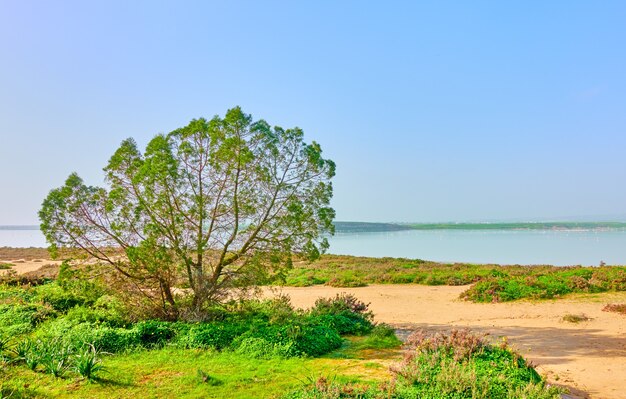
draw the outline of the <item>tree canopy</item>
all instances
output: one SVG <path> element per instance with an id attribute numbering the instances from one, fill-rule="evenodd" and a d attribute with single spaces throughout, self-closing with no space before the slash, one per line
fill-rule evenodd
<path id="1" fill-rule="evenodd" d="M 52 250 L 76 249 L 110 266 L 147 296 L 159 303 L 165 313 L 178 317 L 182 303 L 188 304 L 186 310 L 198 315 L 205 305 L 223 299 L 231 288 L 257 284 L 291 266 L 293 254 L 315 260 L 329 245 L 324 235 L 333 232 L 334 211 L 329 205 L 332 194 L 331 180 L 335 172 L 335 163 L 324 158 L 319 143 L 304 143 L 302 129 L 273 127 L 263 120 L 256 121 L 238 107 L 227 111 L 225 117 L 192 120 L 187 126 L 153 137 L 142 154 L 133 138 L 124 140 L 104 168 L 106 187 L 89 186 L 75 173 L 71 174 L 62 187 L 52 190 L 46 198 L 39 213 L 42 230 Z"/>

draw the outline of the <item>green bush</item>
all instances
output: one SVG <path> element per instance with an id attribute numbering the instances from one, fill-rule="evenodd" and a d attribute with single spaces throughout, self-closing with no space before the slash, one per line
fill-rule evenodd
<path id="1" fill-rule="evenodd" d="M 164 344 L 174 337 L 177 331 L 173 327 L 172 323 L 155 320 L 146 320 L 138 323 L 134 325 L 133 329 L 136 333 L 139 340 L 145 347 L 160 346 Z"/>
<path id="2" fill-rule="evenodd" d="M 29 303 L 25 304 L 17 302 L 17 303 L 0 304 L 0 337 L 12 337 L 31 332 L 34 328 L 42 322 L 54 316 L 55 314 L 54 310 L 49 306 L 37 303 Z"/>
<path id="3" fill-rule="evenodd" d="M 118 309 L 115 308 L 101 307 L 96 304 L 90 307 L 82 306 L 77 306 L 69 310 L 65 318 L 70 321 L 76 323 L 89 323 L 109 326 L 112 327 L 122 327 L 128 325 L 129 323 Z"/>
<path id="4" fill-rule="evenodd" d="M 43 302 L 49 305 L 56 310 L 60 312 L 65 312 L 74 307 L 86 304 L 88 304 L 87 299 L 74 292 L 65 290 L 58 285 L 53 283 L 49 283 L 37 287 L 38 296 L 42 299 Z"/>
<path id="5" fill-rule="evenodd" d="M 229 347 L 234 339 L 245 331 L 245 326 L 239 324 L 224 322 L 218 323 L 215 322 L 211 323 L 204 323 L 193 326 L 189 330 L 181 340 L 184 346 L 190 348 L 211 348 L 219 350 Z"/>
<path id="6" fill-rule="evenodd" d="M 344 334 L 361 335 L 369 332 L 373 327 L 373 313 L 367 309 L 369 305 L 359 300 L 351 294 L 339 294 L 333 298 L 319 298 L 309 312 L 313 320 L 320 324 L 336 330 L 340 334 Z"/>
<path id="7" fill-rule="evenodd" d="M 529 364 L 519 355 L 503 344 L 499 346 L 494 346 L 485 341 L 483 337 L 475 335 L 466 330 L 443 334 L 429 335 L 418 332 L 409 337 L 407 342 L 411 347 L 401 364 L 392 370 L 397 378 L 399 397 L 442 398 L 468 398 L 481 397 L 493 399 L 506 399 L 514 397 L 525 390 L 534 392 L 536 398 L 557 398 L 559 389 L 546 387 L 545 382 Z"/>

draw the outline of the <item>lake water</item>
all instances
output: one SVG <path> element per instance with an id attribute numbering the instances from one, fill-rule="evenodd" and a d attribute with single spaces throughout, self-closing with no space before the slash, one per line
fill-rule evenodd
<path id="1" fill-rule="evenodd" d="M 611 265 L 626 265 L 626 229 L 609 230 L 562 231 L 530 230 L 414 230 L 378 233 L 338 234 L 331 238 L 330 253 L 337 254 L 380 257 L 402 257 L 447 262 L 457 262 L 514 264 L 593 265 L 597 265 L 602 261 Z M 12 230 L 0 229 L 0 246 L 23 247 L 46 247 L 45 239 L 38 230 Z"/>
<path id="2" fill-rule="evenodd" d="M 601 261 L 613 265 L 626 265 L 626 229 L 610 230 L 563 231 L 543 230 L 411 230 L 396 232 L 348 234 L 337 234 L 331 240 L 330 253 L 351 255 L 381 257 L 402 257 L 447 262 L 491 263 L 532 265 L 536 264 L 569 265 L 598 265 Z"/>

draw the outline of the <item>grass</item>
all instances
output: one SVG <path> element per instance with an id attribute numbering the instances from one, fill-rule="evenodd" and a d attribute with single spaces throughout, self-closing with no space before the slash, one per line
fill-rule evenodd
<path id="1" fill-rule="evenodd" d="M 10 263 L 0 262 L 0 270 L 5 270 L 10 269 L 14 266 L 16 266 L 12 263 Z"/>
<path id="2" fill-rule="evenodd" d="M 299 387 L 312 376 L 327 375 L 338 375 L 340 381 L 364 381 L 370 383 L 390 378 L 384 363 L 370 357 L 363 359 L 359 358 L 358 351 L 351 351 L 354 356 L 351 360 L 333 353 L 321 358 L 253 359 L 231 352 L 218 352 L 209 350 L 168 348 L 152 350 L 138 350 L 130 353 L 104 357 L 102 363 L 104 370 L 91 382 L 68 377 L 59 379 L 51 375 L 34 372 L 25 367 L 12 367 L 5 371 L 3 390 L 23 392 L 23 397 L 94 398 L 129 397 L 240 398 L 265 398 L 275 396 Z M 350 350 L 349 342 L 338 352 Z M 386 350 L 382 350 L 378 352 L 384 359 Z M 210 384 L 203 376 L 209 376 Z M 24 384 L 30 386 L 26 390 Z"/>

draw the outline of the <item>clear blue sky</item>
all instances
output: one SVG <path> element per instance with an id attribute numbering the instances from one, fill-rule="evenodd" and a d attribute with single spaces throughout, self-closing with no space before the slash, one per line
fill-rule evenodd
<path id="1" fill-rule="evenodd" d="M 626 215 L 626 1 L 497 1 L 366 2 L 362 1 L 260 2 L 53 1 L 0 0 L 0 224 L 36 224 L 38 208 L 49 189 L 60 185 L 71 171 L 77 171 L 91 184 L 102 184 L 102 167 L 123 138 L 133 136 L 142 145 L 156 133 L 171 131 L 198 116 L 210 117 L 238 104 L 256 117 L 284 127 L 301 126 L 308 140 L 317 140 L 338 166 L 333 203 L 339 220 L 386 221 L 458 221 L 549 218 L 596 215 Z"/>

